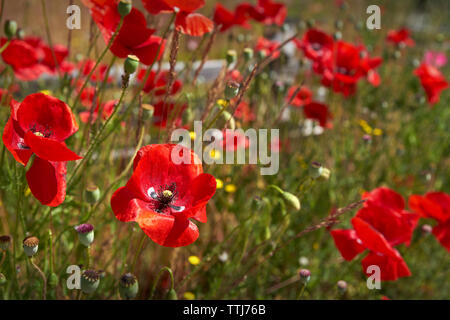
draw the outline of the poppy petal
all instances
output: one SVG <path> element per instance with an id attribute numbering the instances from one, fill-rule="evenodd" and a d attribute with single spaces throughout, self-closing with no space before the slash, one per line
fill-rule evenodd
<path id="1" fill-rule="evenodd" d="M 5 146 L 11 153 L 16 160 L 23 165 L 26 165 L 28 161 L 32 154 L 32 151 L 27 147 L 23 138 L 17 133 L 13 124 L 14 120 L 10 117 L 4 129 L 2 138 Z"/>
<path id="2" fill-rule="evenodd" d="M 410 270 L 401 256 L 398 258 L 394 258 L 390 256 L 382 255 L 372 252 L 371 252 L 361 261 L 364 273 L 368 276 L 372 276 L 372 273 L 367 272 L 370 266 L 378 266 L 380 269 L 380 281 L 394 281 L 401 277 L 407 277 L 411 275 Z"/>
<path id="3" fill-rule="evenodd" d="M 195 13 L 186 14 L 182 12 L 182 13 L 177 14 L 175 24 L 180 31 L 185 34 L 193 36 L 201 36 L 213 30 L 214 24 L 211 20 L 201 14 Z"/>
<path id="4" fill-rule="evenodd" d="M 438 224 L 436 227 L 434 227 L 432 232 L 433 234 L 441 244 L 450 254 L 450 221 L 447 222 Z"/>

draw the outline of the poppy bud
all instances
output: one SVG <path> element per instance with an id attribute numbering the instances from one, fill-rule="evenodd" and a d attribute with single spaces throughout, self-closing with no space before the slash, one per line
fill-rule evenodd
<path id="1" fill-rule="evenodd" d="M 57 286 L 58 282 L 58 277 L 55 272 L 51 273 L 48 279 L 48 283 L 49 287 L 54 288 Z"/>
<path id="2" fill-rule="evenodd" d="M 137 69 L 139 65 L 139 58 L 133 55 L 128 55 L 124 63 L 124 70 L 126 74 L 133 74 Z"/>
<path id="3" fill-rule="evenodd" d="M 11 237 L 8 235 L 3 235 L 1 236 L 0 237 L 0 250 L 6 251 L 7 249 L 8 251 L 11 241 Z"/>
<path id="4" fill-rule="evenodd" d="M 254 55 L 253 49 L 249 48 L 244 48 L 244 50 L 243 51 L 245 60 L 248 61 L 252 59 L 253 57 L 253 53 Z"/>
<path id="5" fill-rule="evenodd" d="M 231 113 L 227 111 L 222 111 L 222 115 L 224 119 L 228 124 L 229 129 L 234 130 L 236 126 L 235 120 Z"/>
<path id="6" fill-rule="evenodd" d="M 38 249 L 39 240 L 37 237 L 31 236 L 27 236 L 23 241 L 23 248 L 25 252 L 28 257 L 31 257 L 37 253 Z"/>
<path id="7" fill-rule="evenodd" d="M 92 205 L 96 203 L 97 203 L 100 198 L 100 191 L 98 187 L 94 185 L 87 187 L 84 192 L 84 197 L 87 203 L 88 203 Z"/>
<path id="8" fill-rule="evenodd" d="M 2 273 L 0 273 L 0 286 L 6 283 L 7 281 L 7 280 L 4 274 Z"/>
<path id="9" fill-rule="evenodd" d="M 297 210 L 297 211 L 301 209 L 301 204 L 299 199 L 298 198 L 298 197 L 291 193 L 284 191 L 282 194 L 283 199 L 290 205 L 295 209 Z"/>
<path id="10" fill-rule="evenodd" d="M 312 19 L 308 19 L 306 23 L 308 28 L 308 29 L 313 28 L 315 24 L 315 20 L 311 18 Z"/>
<path id="11" fill-rule="evenodd" d="M 257 52 L 258 57 L 260 60 L 264 59 L 267 55 L 265 50 L 261 50 Z"/>
<path id="12" fill-rule="evenodd" d="M 348 284 L 347 286 L 347 284 L 344 280 L 340 280 L 337 282 L 337 286 L 339 293 L 341 293 L 342 294 L 346 292 Z"/>
<path id="13" fill-rule="evenodd" d="M 239 83 L 238 83 L 234 81 L 229 81 L 226 86 L 225 91 L 225 98 L 228 100 L 230 100 L 238 95 L 240 87 Z"/>
<path id="14" fill-rule="evenodd" d="M 175 290 L 174 289 L 170 289 L 168 292 L 167 297 L 168 300 L 178 300 L 177 294 Z"/>
<path id="15" fill-rule="evenodd" d="M 232 64 L 232 63 L 236 62 L 237 56 L 237 54 L 235 50 L 228 50 L 226 56 L 226 60 L 228 65 Z"/>
<path id="16" fill-rule="evenodd" d="M 139 287 L 137 279 L 134 275 L 130 273 L 125 273 L 127 274 L 122 275 L 119 282 L 119 291 L 121 298 L 125 300 L 134 299 L 136 296 L 138 292 Z"/>
<path id="17" fill-rule="evenodd" d="M 343 21 L 341 20 L 336 20 L 335 24 L 335 28 L 339 30 L 343 30 L 342 29 L 344 25 Z"/>
<path id="18" fill-rule="evenodd" d="M 306 285 L 310 280 L 311 274 L 311 272 L 307 269 L 301 269 L 299 273 L 300 279 L 301 282 Z"/>
<path id="19" fill-rule="evenodd" d="M 131 0 L 121 0 L 118 5 L 118 11 L 122 18 L 126 16 L 130 13 L 132 9 L 132 5 Z"/>
<path id="20" fill-rule="evenodd" d="M 16 37 L 19 39 L 23 39 L 25 36 L 25 31 L 23 29 L 19 28 L 18 28 L 16 33 Z"/>
<path id="21" fill-rule="evenodd" d="M 400 59 L 402 54 L 401 55 L 401 51 L 397 50 L 394 52 L 394 59 Z"/>
<path id="22" fill-rule="evenodd" d="M 100 280 L 100 277 L 98 273 L 94 270 L 86 270 L 82 272 L 80 284 L 82 292 L 86 294 L 89 294 L 93 292 L 98 288 Z"/>
<path id="23" fill-rule="evenodd" d="M 4 25 L 4 31 L 9 40 L 10 39 L 16 35 L 17 29 L 17 25 L 16 21 L 12 20 L 7 20 Z"/>
<path id="24" fill-rule="evenodd" d="M 94 227 L 90 224 L 82 224 L 75 227 L 76 232 L 77 231 L 79 240 L 84 246 L 89 247 L 92 243 L 94 240 Z"/>

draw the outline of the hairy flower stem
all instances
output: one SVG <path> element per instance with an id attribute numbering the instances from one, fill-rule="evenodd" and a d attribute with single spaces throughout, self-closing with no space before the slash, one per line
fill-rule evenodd
<path id="1" fill-rule="evenodd" d="M 155 293 L 156 287 L 161 277 L 163 272 L 166 271 L 168 272 L 171 280 L 171 285 L 170 290 L 173 290 L 174 288 L 174 278 L 172 270 L 168 267 L 165 267 L 161 268 L 154 282 L 149 296 L 149 300 L 153 299 Z"/>
<path id="2" fill-rule="evenodd" d="M 76 108 L 81 96 L 81 94 L 90 80 L 91 77 L 94 72 L 103 59 L 106 54 L 112 45 L 122 26 L 123 25 L 124 17 L 121 17 L 120 21 L 117 27 L 108 43 L 106 47 L 96 61 L 95 65 L 94 66 L 89 73 L 86 78 L 75 99 L 74 103 L 72 107 L 73 110 L 76 110 Z"/>
<path id="3" fill-rule="evenodd" d="M 8 47 L 11 41 L 12 40 L 7 40 L 7 41 L 0 49 L 0 54 Z"/>
<path id="4" fill-rule="evenodd" d="M 43 280 L 43 293 L 42 291 L 43 296 L 43 300 L 46 300 L 47 284 L 47 280 L 45 275 L 41 269 L 35 264 L 34 259 L 33 257 L 30 257 L 30 261 L 32 266 L 36 269 L 42 278 Z"/>
<path id="5" fill-rule="evenodd" d="M 207 58 L 208 54 L 209 53 L 211 49 L 215 39 L 218 33 L 219 29 L 219 28 L 215 27 L 213 31 L 208 42 L 203 54 L 201 62 L 199 66 L 195 72 L 192 83 L 195 87 L 197 79 L 200 73 L 203 68 Z"/>
<path id="6" fill-rule="evenodd" d="M 6 251 L 2 251 L 2 258 L 0 260 L 0 269 L 3 264 L 5 260 L 6 256 Z"/>
<path id="7" fill-rule="evenodd" d="M 113 112 L 109 118 L 105 122 L 93 140 L 86 154 L 81 161 L 75 168 L 67 184 L 68 186 L 68 191 L 73 186 L 74 178 L 79 169 L 90 159 L 95 149 L 101 142 L 101 137 L 108 125 L 114 117 L 120 108 L 124 98 L 126 92 L 127 86 L 123 86 L 120 98 L 118 103 L 115 107 Z"/>

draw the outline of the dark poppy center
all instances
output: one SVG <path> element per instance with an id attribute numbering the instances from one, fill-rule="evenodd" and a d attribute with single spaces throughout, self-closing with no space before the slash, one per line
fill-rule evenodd
<path id="1" fill-rule="evenodd" d="M 177 206 L 173 204 L 178 199 L 178 194 L 176 186 L 176 183 L 172 183 L 169 185 L 160 186 L 157 191 L 153 187 L 148 190 L 148 194 L 154 201 L 153 205 L 156 212 L 160 213 L 164 213 L 170 211 L 169 209 L 172 209 L 177 212 L 184 210 L 184 206 Z"/>
<path id="2" fill-rule="evenodd" d="M 52 133 L 51 129 L 47 126 L 42 126 L 35 124 L 30 128 L 30 131 L 34 133 L 37 136 L 48 138 L 52 137 Z"/>

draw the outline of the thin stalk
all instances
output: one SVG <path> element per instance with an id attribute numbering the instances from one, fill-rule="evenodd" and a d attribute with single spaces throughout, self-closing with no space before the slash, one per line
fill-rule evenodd
<path id="1" fill-rule="evenodd" d="M 144 231 L 141 237 L 140 242 L 136 251 L 133 261 L 131 269 L 133 274 L 135 272 L 135 268 L 137 263 L 137 261 L 143 248 L 145 241 L 147 237 Z"/>
<path id="2" fill-rule="evenodd" d="M 35 264 L 33 257 L 30 257 L 30 261 L 32 265 L 38 272 L 42 278 L 43 280 L 43 300 L 46 300 L 47 284 L 47 280 L 45 275 L 41 269 Z"/>
<path id="3" fill-rule="evenodd" d="M 172 270 L 168 267 L 167 266 L 162 268 L 161 268 L 156 279 L 155 280 L 150 293 L 149 300 L 153 299 L 154 294 L 156 289 L 156 287 L 160 279 L 163 272 L 166 271 L 169 273 L 171 281 L 171 286 L 170 290 L 173 290 L 174 288 L 174 278 Z"/>

